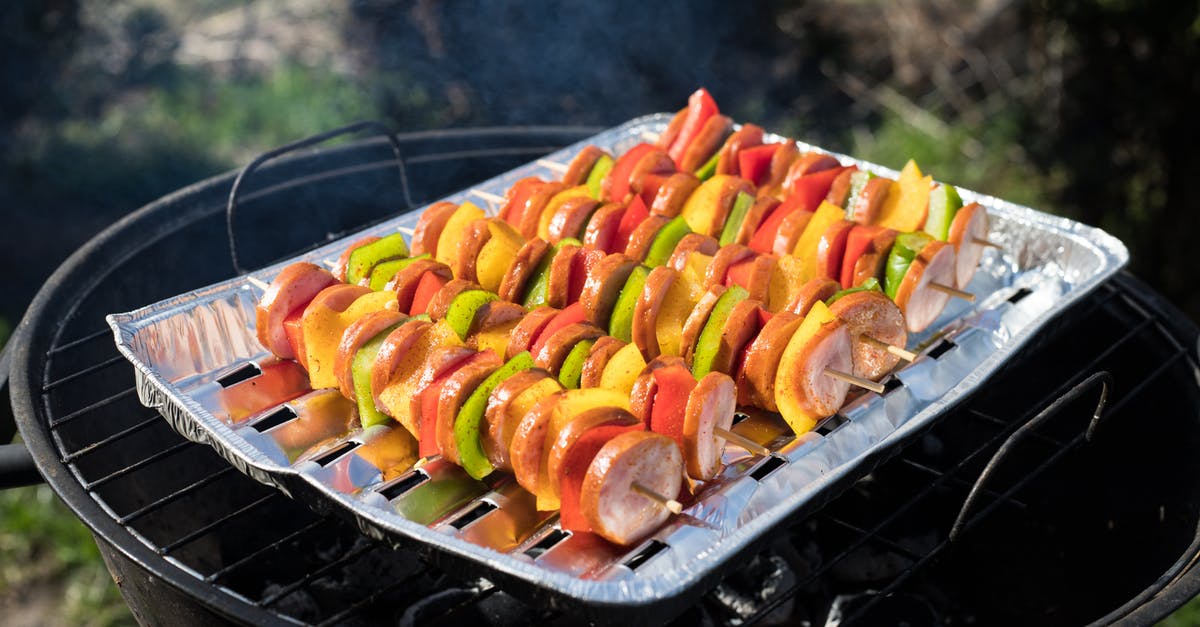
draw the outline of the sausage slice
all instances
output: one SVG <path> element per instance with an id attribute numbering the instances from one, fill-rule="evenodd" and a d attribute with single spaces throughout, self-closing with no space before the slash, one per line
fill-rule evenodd
<path id="1" fill-rule="evenodd" d="M 509 447 L 517 427 L 524 415 L 514 415 L 512 403 L 533 386 L 543 381 L 554 381 L 548 372 L 535 368 L 518 372 L 503 381 L 494 389 L 489 397 L 484 418 L 487 428 L 481 434 L 485 453 L 495 468 L 503 470 L 512 470 L 509 458 Z"/>
<path id="2" fill-rule="evenodd" d="M 649 209 L 651 214 L 664 216 L 670 218 L 678 216 L 682 209 L 687 199 L 700 184 L 700 180 L 693 174 L 689 172 L 677 172 L 668 177 L 659 188 Z"/>
<path id="3" fill-rule="evenodd" d="M 438 240 L 447 223 L 458 207 L 453 203 L 444 201 L 436 203 L 425 209 L 418 221 L 412 238 L 411 249 L 412 257 L 427 253 L 433 255 L 436 251 Z"/>
<path id="4" fill-rule="evenodd" d="M 573 323 L 554 332 L 542 345 L 533 359 L 536 366 L 547 370 L 557 377 L 562 366 L 563 361 L 578 342 L 586 340 L 594 340 L 602 336 L 603 332 L 595 326 L 589 323 Z"/>
<path id="5" fill-rule="evenodd" d="M 584 230 L 582 240 L 585 245 L 606 252 L 612 252 L 613 243 L 616 237 L 621 220 L 625 212 L 625 206 L 617 203 L 609 203 L 603 205 L 592 214 Z"/>
<path id="6" fill-rule="evenodd" d="M 584 184 L 598 160 L 605 154 L 603 150 L 593 145 L 587 145 L 573 158 L 562 178 L 562 182 L 569 186 L 576 186 Z"/>
<path id="7" fill-rule="evenodd" d="M 721 470 L 725 440 L 714 435 L 714 429 L 718 427 L 727 430 L 731 428 L 736 407 L 736 394 L 734 382 L 729 376 L 716 372 L 710 372 L 701 378 L 689 396 L 685 410 L 683 432 L 683 450 L 687 473 L 692 479 L 703 481 L 712 479 Z"/>
<path id="8" fill-rule="evenodd" d="M 550 249 L 550 244 L 539 238 L 531 238 L 518 251 L 512 263 L 506 271 L 498 290 L 498 296 L 503 300 L 511 302 L 519 302 L 523 296 L 527 284 L 543 258 Z"/>
<path id="9" fill-rule="evenodd" d="M 763 145 L 764 129 L 752 123 L 746 123 L 739 129 L 730 134 L 718 152 L 718 160 L 716 168 L 716 174 L 724 174 L 739 175 L 738 154 L 742 149 Z"/>
<path id="10" fill-rule="evenodd" d="M 972 203 L 959 209 L 952 221 L 949 231 L 948 241 L 954 246 L 956 253 L 956 267 L 955 274 L 957 287 L 964 288 L 968 285 L 976 270 L 986 247 L 978 241 L 987 239 L 989 231 L 987 210 L 979 203 Z"/>
<path id="11" fill-rule="evenodd" d="M 827 300 L 841 289 L 840 284 L 832 279 L 822 278 L 815 278 L 802 285 L 792 302 L 788 305 L 787 310 L 802 317 L 806 316 L 816 302 Z"/>
<path id="12" fill-rule="evenodd" d="M 776 371 L 789 341 L 804 319 L 789 312 L 781 312 L 774 315 L 762 328 L 755 339 L 747 346 L 742 366 L 737 375 L 738 400 L 740 404 L 757 406 L 770 411 L 778 411 L 774 392 Z"/>
<path id="13" fill-rule="evenodd" d="M 580 384 L 580 388 L 590 388 L 599 386 L 604 368 L 615 353 L 627 344 L 614 337 L 606 335 L 596 340 L 583 364 Z"/>
<path id="14" fill-rule="evenodd" d="M 580 300 L 589 321 L 602 328 L 607 328 L 610 315 L 620 292 L 638 262 L 630 257 L 620 254 L 613 254 L 605 257 L 590 270 L 581 293 Z"/>
<path id="15" fill-rule="evenodd" d="M 338 381 L 340 392 L 349 400 L 356 400 L 353 380 L 352 365 L 354 356 L 363 345 L 387 328 L 404 322 L 405 316 L 395 311 L 382 310 L 369 313 L 351 323 L 344 331 L 334 359 L 333 372 Z"/>
<path id="16" fill-rule="evenodd" d="M 531 346 L 538 336 L 554 317 L 558 315 L 559 310 L 548 306 L 541 306 L 527 313 L 511 331 L 509 343 L 505 358 L 510 359 L 522 352 L 530 350 Z"/>
<path id="17" fill-rule="evenodd" d="M 692 139 L 680 160 L 678 169 L 687 172 L 694 172 L 704 165 L 719 148 L 725 139 L 733 125 L 732 119 L 727 116 L 718 114 L 709 118 L 696 136 Z"/>
<path id="18" fill-rule="evenodd" d="M 918 254 L 907 271 L 897 291 L 895 301 L 904 315 L 909 333 L 917 333 L 928 327 L 941 313 L 950 297 L 945 293 L 930 287 L 931 282 L 951 286 L 955 280 L 955 255 L 953 246 L 946 242 L 934 241 L 926 245 Z"/>
<path id="19" fill-rule="evenodd" d="M 414 297 L 421 278 L 427 272 L 433 272 L 448 281 L 453 278 L 453 272 L 449 266 L 431 259 L 419 259 L 408 264 L 393 276 L 385 286 L 386 290 L 394 291 L 397 295 L 398 310 L 402 312 L 410 312 Z"/>
<path id="20" fill-rule="evenodd" d="M 850 330 L 852 342 L 853 374 L 860 377 L 877 380 L 895 367 L 900 359 L 886 350 L 864 340 L 864 336 L 895 346 L 903 347 L 908 343 L 904 317 L 899 308 L 893 301 L 880 292 L 869 290 L 844 295 L 830 306 L 831 312 L 844 322 Z"/>
<path id="21" fill-rule="evenodd" d="M 715 285 L 707 289 L 702 295 L 685 322 L 681 334 L 681 354 L 686 364 L 691 363 L 696 343 L 718 299 L 727 288 L 722 285 Z"/>
<path id="22" fill-rule="evenodd" d="M 630 431 L 617 436 L 603 446 L 590 465 L 581 490 L 580 504 L 583 515 L 595 533 L 616 544 L 629 545 L 650 534 L 669 518 L 670 512 L 660 504 L 633 490 L 633 484 L 637 483 L 661 495 L 672 497 L 679 493 L 683 478 L 683 460 L 678 447 L 671 438 L 646 431 Z"/>
<path id="23" fill-rule="evenodd" d="M 339 282 L 347 282 L 349 260 L 351 255 L 356 249 L 379 240 L 381 238 L 377 236 L 366 236 L 350 244 L 340 255 L 334 265 L 332 272 Z"/>
<path id="24" fill-rule="evenodd" d="M 484 380 L 503 364 L 500 358 L 490 351 L 485 351 L 470 363 L 463 366 L 449 376 L 439 391 L 436 414 L 436 439 L 444 457 L 453 463 L 461 465 L 456 438 L 454 436 L 454 425 L 460 409 L 465 401 Z"/>
<path id="25" fill-rule="evenodd" d="M 260 343 L 275 355 L 285 359 L 297 358 L 289 341 L 283 324 L 285 319 L 298 309 L 307 305 L 319 293 L 326 288 L 338 282 L 332 273 L 314 264 L 302 262 L 298 262 L 285 267 L 273 281 L 256 306 L 256 332 Z"/>

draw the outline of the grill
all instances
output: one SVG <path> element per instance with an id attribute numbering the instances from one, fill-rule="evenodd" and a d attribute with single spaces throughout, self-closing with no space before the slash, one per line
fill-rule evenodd
<path id="1" fill-rule="evenodd" d="M 841 493 L 816 514 L 789 522 L 683 614 L 641 617 L 646 621 L 688 624 L 794 624 L 802 621 L 1034 623 L 1153 622 L 1200 591 L 1194 560 L 1200 555 L 1200 394 L 1196 327 L 1132 276 L 1111 280 L 1051 324 L 983 390 L 946 414 L 908 447 L 868 461 L 873 472 Z M 226 175 L 197 184 L 151 204 L 102 233 L 64 264 L 36 297 L 10 346 L 12 403 L 23 437 L 45 479 L 93 531 L 118 584 L 141 622 L 361 623 L 442 624 L 472 619 L 488 625 L 579 622 L 578 609 L 515 596 L 462 567 L 433 563 L 416 547 L 396 549 L 362 537 L 350 522 L 327 512 L 314 512 L 239 474 L 209 448 L 181 438 L 154 412 L 139 405 L 132 371 L 115 349 L 102 317 L 235 275 L 224 210 L 235 176 Z M 389 141 L 366 140 L 264 163 L 243 184 L 232 230 L 240 266 L 260 267 L 394 214 L 412 202 L 427 202 L 587 136 L 595 129 L 537 127 L 410 134 Z M 398 184 L 395 154 L 403 154 L 407 184 Z"/>

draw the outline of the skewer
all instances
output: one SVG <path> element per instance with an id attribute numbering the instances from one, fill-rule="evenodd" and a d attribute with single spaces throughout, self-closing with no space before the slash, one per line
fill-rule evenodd
<path id="1" fill-rule="evenodd" d="M 867 379 L 826 367 L 824 370 L 824 374 L 876 393 L 881 394 L 886 390 L 884 385 Z"/>
<path id="2" fill-rule="evenodd" d="M 895 345 L 889 344 L 878 339 L 867 335 L 860 335 L 861 339 L 865 342 L 877 348 L 885 350 L 889 353 L 911 363 L 916 360 L 917 354 Z"/>
<path id="3" fill-rule="evenodd" d="M 772 452 L 767 448 L 750 439 L 735 432 L 719 427 L 715 427 L 713 433 L 717 436 L 743 448 L 753 454 L 759 456 L 767 456 Z"/>
<path id="4" fill-rule="evenodd" d="M 563 175 L 568 170 L 568 166 L 560 163 L 544 159 L 540 159 L 535 162 L 541 166 Z"/>
<path id="5" fill-rule="evenodd" d="M 504 197 L 477 189 L 472 189 L 469 193 L 482 199 L 490 205 L 499 205 L 504 203 Z"/>
<path id="6" fill-rule="evenodd" d="M 960 290 L 950 286 L 935 282 L 929 282 L 929 287 L 933 289 L 944 293 L 954 297 L 963 299 L 969 302 L 974 302 L 976 298 L 974 294 Z"/>
<path id="7" fill-rule="evenodd" d="M 647 142 L 651 143 L 655 143 L 659 139 L 659 135 L 655 133 L 648 131 L 644 131 L 640 133 L 640 138 Z"/>
<path id="8" fill-rule="evenodd" d="M 664 496 L 652 490 L 637 482 L 631 483 L 631 489 L 635 492 L 645 497 L 658 503 L 670 511 L 674 514 L 680 514 L 683 509 L 682 504 L 676 500 Z"/>
<path id="9" fill-rule="evenodd" d="M 998 249 L 1004 249 L 1001 245 L 984 238 L 973 237 L 972 240 L 975 244 Z"/>
<path id="10" fill-rule="evenodd" d="M 337 265 L 336 261 L 328 259 L 323 259 L 322 262 L 325 265 L 330 269 L 334 269 Z"/>
<path id="11" fill-rule="evenodd" d="M 407 227 L 397 227 L 396 230 L 401 233 L 407 235 L 411 237 L 415 235 L 415 230 Z"/>
<path id="12" fill-rule="evenodd" d="M 266 291 L 269 289 L 270 285 L 266 282 L 251 275 L 246 275 L 244 278 L 250 283 L 261 290 Z"/>

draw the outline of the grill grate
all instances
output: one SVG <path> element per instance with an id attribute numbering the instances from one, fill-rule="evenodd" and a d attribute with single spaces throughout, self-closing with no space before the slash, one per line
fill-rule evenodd
<path id="1" fill-rule="evenodd" d="M 95 501 L 158 555 L 170 557 L 205 585 L 213 586 L 285 618 L 329 624 L 395 607 L 391 605 L 423 580 L 435 579 L 436 568 L 419 563 L 406 577 L 385 580 L 335 607 L 308 617 L 284 601 L 307 594 L 325 578 L 350 569 L 371 555 L 373 560 L 393 561 L 402 553 L 360 537 L 339 519 L 320 517 L 295 506 L 279 494 L 240 475 L 204 447 L 189 442 L 172 433 L 161 419 L 126 409 L 123 402 L 132 397 L 132 373 L 125 372 L 122 384 L 101 399 L 66 413 L 49 425 L 57 436 L 73 424 L 88 422 L 93 438 L 89 442 L 61 436 L 61 461 L 71 469 Z M 1013 421 L 989 412 L 989 392 L 953 412 L 953 417 L 933 427 L 934 432 L 959 422 L 969 422 L 978 442 L 949 466 L 939 466 L 911 448 L 878 468 L 868 481 L 890 472 L 923 476 L 922 488 L 874 517 L 854 518 L 842 502 L 858 498 L 853 490 L 811 519 L 798 522 L 789 533 L 799 535 L 815 527 L 837 529 L 846 542 L 824 548 L 833 556 L 744 615 L 716 600 L 718 593 L 711 593 L 703 605 L 723 623 L 752 624 L 773 615 L 783 605 L 802 597 L 868 545 L 897 556 L 909 564 L 845 619 L 861 618 L 890 594 L 901 590 L 930 563 L 954 546 L 946 533 L 929 547 L 914 547 L 911 541 L 887 533 L 902 517 L 945 509 L 929 502 L 942 498 L 960 502 L 974 482 L 973 469 L 1033 415 L 1092 372 L 1113 367 L 1117 354 L 1132 343 L 1154 341 L 1168 345 L 1172 351 L 1155 368 L 1144 370 L 1140 378 L 1126 379 L 1107 415 L 1114 420 L 1162 379 L 1163 373 L 1188 357 L 1187 351 L 1153 314 L 1137 304 L 1123 288 L 1109 283 L 1081 305 L 1078 324 L 1090 329 L 1101 325 L 1088 319 L 1099 316 L 1123 320 L 1134 314 L 1140 319 L 1091 356 L 1079 359 L 1072 378 L 1029 404 Z M 1022 469 L 1022 477 L 1005 488 L 983 488 L 986 504 L 965 522 L 964 531 L 977 526 L 996 508 L 1009 507 L 1026 513 L 1031 507 L 1014 495 L 1085 441 L 1082 431 L 1066 440 L 1037 430 L 1030 442 L 1040 448 L 1035 464 Z M 263 538 L 226 563 L 209 563 L 184 550 L 203 541 L 216 541 L 241 519 L 257 516 L 269 508 L 275 521 L 279 510 L 287 510 L 294 523 Z M 198 454 L 204 467 L 193 479 L 162 493 L 147 493 L 132 504 L 112 500 L 104 491 L 123 492 L 138 484 L 138 474 L 155 472 L 183 461 L 184 454 Z M 81 464 L 88 457 L 116 447 L 149 430 L 168 443 L 111 472 L 93 476 Z M 279 574 L 282 581 L 266 587 L 254 571 L 297 546 L 319 553 L 320 542 L 333 536 L 336 544 L 354 543 L 353 549 L 314 559 L 307 569 Z M 423 613 L 436 605 L 445 621 L 474 609 L 500 591 L 492 585 L 480 583 L 455 589 L 454 602 L 443 607 L 435 587 L 423 590 L 420 619 L 435 618 Z M 211 515 L 189 526 L 176 521 L 169 536 L 156 529 L 172 505 L 203 493 L 238 495 L 222 503 L 206 502 Z M 97 362 L 45 383 L 42 400 L 49 406 L 61 404 L 71 389 L 101 375 L 121 358 L 101 357 Z M 105 336 L 100 332 L 52 349 L 48 371 L 55 370 L 53 364 Z M 135 418 L 131 425 L 116 416 Z"/>

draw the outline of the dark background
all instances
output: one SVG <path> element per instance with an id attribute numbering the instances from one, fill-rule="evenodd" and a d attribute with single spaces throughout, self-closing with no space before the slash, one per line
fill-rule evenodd
<path id="1" fill-rule="evenodd" d="M 240 166 L 265 149 L 358 119 L 377 117 L 399 130 L 525 124 L 614 125 L 641 114 L 679 109 L 697 86 L 706 86 L 733 118 L 896 168 L 912 156 L 934 178 L 1100 226 L 1130 246 L 1131 270 L 1200 321 L 1200 293 L 1195 288 L 1200 208 L 1194 183 L 1200 174 L 1196 109 L 1200 90 L 1200 1 L 817 0 L 809 2 L 449 2 L 226 0 L 9 0 L 0 6 L 0 262 L 10 270 L 0 293 L 0 344 L 53 268 L 93 234 L 134 209 L 197 180 Z M 54 554 L 64 572 L 74 572 L 94 558 L 85 533 L 77 552 L 61 555 L 64 535 L 38 517 L 58 515 L 28 504 L 44 495 L 0 501 L 0 562 L 20 563 Z M 31 622 L 126 622 L 110 585 L 96 595 L 98 606 L 51 603 Z M 15 576 L 0 568 L 0 604 L 33 581 L 59 581 L 55 568 L 29 579 L 27 567 Z M 30 531 L 15 541 L 4 528 Z"/>

